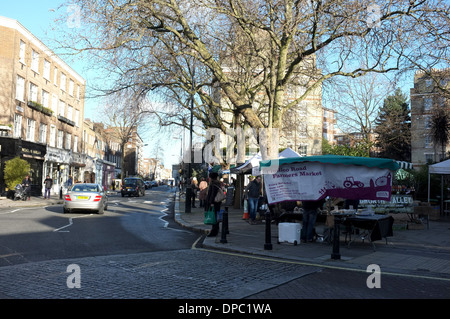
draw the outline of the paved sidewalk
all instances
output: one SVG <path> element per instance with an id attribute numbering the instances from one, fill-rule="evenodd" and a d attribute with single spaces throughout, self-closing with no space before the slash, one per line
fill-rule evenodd
<path id="1" fill-rule="evenodd" d="M 221 232 L 215 237 L 205 237 L 202 248 L 244 253 L 269 258 L 278 258 L 319 265 L 326 267 L 339 267 L 355 269 L 366 271 L 368 265 L 375 264 L 379 265 L 382 271 L 419 276 L 444 278 L 450 281 L 450 221 L 430 221 L 429 229 L 415 230 L 394 230 L 394 237 L 388 237 L 387 245 L 385 239 L 375 242 L 375 252 L 370 242 L 358 239 L 349 246 L 345 244 L 343 235 L 341 233 L 340 249 L 341 259 L 331 259 L 333 247 L 327 243 L 303 243 L 296 245 L 285 243 L 278 244 L 278 225 L 271 224 L 271 250 L 265 249 L 266 237 L 266 227 L 264 221 L 256 225 L 251 225 L 242 219 L 243 215 L 242 211 L 229 207 L 229 233 L 224 244 Z M 185 213 L 184 194 L 180 197 L 177 191 L 175 206 L 175 220 L 185 227 L 207 234 L 212 227 L 203 224 L 204 212 L 203 208 L 192 208 L 190 213 Z M 316 224 L 317 233 L 324 225 Z"/>
<path id="2" fill-rule="evenodd" d="M 20 200 L 14 201 L 8 198 L 4 197 L 0 197 L 0 208 L 4 208 L 27 207 L 35 207 L 51 205 L 63 204 L 64 200 L 58 198 L 60 197 L 55 195 L 49 199 L 45 199 L 41 196 L 31 196 L 31 199 L 29 200 L 24 201 Z"/>

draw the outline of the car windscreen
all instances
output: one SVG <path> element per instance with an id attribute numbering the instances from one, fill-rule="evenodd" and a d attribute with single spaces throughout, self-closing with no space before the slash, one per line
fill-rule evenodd
<path id="1" fill-rule="evenodd" d="M 94 185 L 76 185 L 72 187 L 71 191 L 74 192 L 99 192 L 98 186 Z"/>
<path id="2" fill-rule="evenodd" d="M 128 186 L 136 186 L 137 184 L 137 180 L 125 180 L 125 185 Z"/>

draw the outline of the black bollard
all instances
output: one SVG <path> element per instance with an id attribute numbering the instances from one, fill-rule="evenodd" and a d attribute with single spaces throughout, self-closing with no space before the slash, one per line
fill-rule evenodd
<path id="1" fill-rule="evenodd" d="M 228 232 L 228 206 L 226 206 L 222 217 L 222 227 L 221 238 L 220 242 L 223 243 L 227 243 L 226 235 Z"/>
<path id="2" fill-rule="evenodd" d="M 341 258 L 340 251 L 340 226 L 341 218 L 335 215 L 334 218 L 334 223 L 333 242 L 333 250 L 331 255 L 331 259 L 333 259 L 337 260 Z"/>
<path id="3" fill-rule="evenodd" d="M 191 213 L 191 207 L 192 203 L 191 199 L 192 195 L 192 190 L 191 185 L 189 185 L 186 187 L 185 200 L 185 213 Z"/>
<path id="4" fill-rule="evenodd" d="M 264 250 L 272 250 L 271 235 L 271 224 L 270 211 L 271 210 L 267 209 L 265 215 L 265 222 L 266 226 L 265 227 L 265 241 Z"/>

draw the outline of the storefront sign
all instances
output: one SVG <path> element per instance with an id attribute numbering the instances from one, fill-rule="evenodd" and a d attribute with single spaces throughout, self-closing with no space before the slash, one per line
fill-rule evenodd
<path id="1" fill-rule="evenodd" d="M 376 212 L 391 213 L 396 213 L 413 212 L 414 207 L 413 206 L 413 199 L 412 195 L 399 195 L 393 194 L 390 201 L 370 200 L 360 200 L 359 205 L 360 208 L 371 206 Z"/>
<path id="2" fill-rule="evenodd" d="M 60 149 L 49 147 L 48 146 L 46 155 L 44 160 L 59 163 L 67 163 L 67 165 L 70 161 L 70 155 L 68 151 Z"/>
<path id="3" fill-rule="evenodd" d="M 334 197 L 340 197 L 350 199 L 365 199 L 389 201 L 391 198 L 391 186 L 392 174 L 389 169 L 375 168 L 353 165 L 333 164 L 313 162 L 303 162 L 301 163 L 293 163 L 281 165 L 276 173 L 264 175 L 264 183 L 269 203 L 275 203 L 284 201 L 307 200 L 318 200 L 327 196 Z"/>

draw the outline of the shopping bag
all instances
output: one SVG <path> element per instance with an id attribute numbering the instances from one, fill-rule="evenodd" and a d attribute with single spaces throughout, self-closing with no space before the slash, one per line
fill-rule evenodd
<path id="1" fill-rule="evenodd" d="M 209 225 L 213 225 L 217 223 L 216 220 L 216 215 L 213 207 L 209 209 L 204 214 L 204 224 Z"/>
<path id="2" fill-rule="evenodd" d="M 214 200 L 215 203 L 219 203 L 226 199 L 226 194 L 225 194 L 223 189 L 218 187 L 217 186 L 218 190 Z"/>

